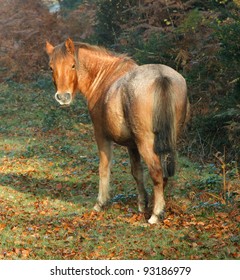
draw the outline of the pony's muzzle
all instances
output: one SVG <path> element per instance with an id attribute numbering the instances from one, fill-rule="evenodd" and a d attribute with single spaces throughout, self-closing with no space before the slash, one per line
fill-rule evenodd
<path id="1" fill-rule="evenodd" d="M 58 91 L 55 95 L 55 99 L 62 105 L 69 105 L 71 103 L 72 99 L 72 94 L 68 92 L 66 93 L 58 93 Z"/>

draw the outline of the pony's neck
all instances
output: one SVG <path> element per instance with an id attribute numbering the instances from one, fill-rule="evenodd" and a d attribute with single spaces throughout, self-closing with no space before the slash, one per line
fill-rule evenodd
<path id="1" fill-rule="evenodd" d="M 100 49 L 93 50 L 84 48 L 79 48 L 78 54 L 79 66 L 79 80 L 78 82 L 79 88 L 83 95 L 85 96 L 89 103 L 95 104 L 99 98 L 103 95 L 114 82 L 137 65 L 135 62 L 128 58 L 123 56 L 115 56 L 108 52 Z"/>

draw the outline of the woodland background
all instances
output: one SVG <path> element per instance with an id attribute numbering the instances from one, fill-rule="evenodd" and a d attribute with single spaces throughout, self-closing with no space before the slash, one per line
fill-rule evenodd
<path id="1" fill-rule="evenodd" d="M 201 1 L 195 0 L 68 0 L 50 1 L 19 0 L 0 0 L 0 122 L 0 174 L 0 231 L 2 235 L 0 242 L 0 258 L 114 258 L 189 258 L 193 259 L 214 258 L 239 258 L 239 185 L 240 123 L 240 0 L 218 0 Z M 132 179 L 126 175 L 130 168 L 127 156 L 121 152 L 117 155 L 115 171 L 118 175 L 112 179 L 116 189 L 112 209 L 98 216 L 90 211 L 97 195 L 98 165 L 97 151 L 85 102 L 80 96 L 70 109 L 59 108 L 53 99 L 54 91 L 48 66 L 48 58 L 44 50 L 46 39 L 55 45 L 68 38 L 105 46 L 115 52 L 126 53 L 139 63 L 160 63 L 168 65 L 179 71 L 186 78 L 191 106 L 191 120 L 179 143 L 179 173 L 172 192 L 168 191 L 167 216 L 160 228 L 156 227 L 149 234 L 150 244 L 143 235 L 150 229 L 141 225 L 142 219 L 135 208 L 135 190 L 126 185 L 132 185 Z M 162 236 L 163 247 L 155 244 L 155 234 Z M 146 249 L 140 249 L 139 241 L 148 244 Z M 50 6 L 57 8 L 55 13 L 49 11 Z M 120 240 L 125 243 L 116 246 L 115 241 Z M 102 228 L 113 237 L 108 239 Z M 138 235 L 141 239 L 136 239 L 130 229 Z M 112 235 L 117 222 L 118 231 Z M 110 220 L 115 220 L 111 225 Z"/>
<path id="2" fill-rule="evenodd" d="M 239 77 L 240 43 L 239 1 L 215 0 L 206 1 L 190 0 L 181 1 L 163 0 L 98 0 L 82 1 L 78 0 L 64 1 L 58 1 L 61 8 L 59 12 L 50 14 L 45 3 L 50 1 L 10 0 L 1 2 L 0 20 L 1 56 L 0 60 L 1 64 L 1 81 L 11 80 L 22 81 L 36 80 L 47 68 L 47 59 L 44 53 L 44 44 L 46 39 L 56 44 L 70 36 L 75 40 L 87 41 L 93 43 L 103 45 L 115 51 L 128 53 L 139 63 L 161 63 L 169 65 L 183 73 L 188 83 L 189 95 L 192 106 L 192 132 L 185 148 L 189 156 L 197 152 L 197 157 L 203 160 L 218 152 L 225 153 L 226 158 L 239 162 L 240 140 L 240 101 L 240 81 Z"/>

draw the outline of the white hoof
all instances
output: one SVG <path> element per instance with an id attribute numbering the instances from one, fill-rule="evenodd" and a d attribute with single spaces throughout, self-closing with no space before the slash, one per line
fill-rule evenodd
<path id="1" fill-rule="evenodd" d="M 139 212 L 142 213 L 146 213 L 147 209 L 143 204 L 139 204 L 138 207 Z"/>
<path id="2" fill-rule="evenodd" d="M 103 209 L 102 208 L 99 204 L 100 203 L 96 203 L 94 207 L 94 210 L 98 212 L 99 212 Z"/>
<path id="3" fill-rule="evenodd" d="M 153 214 L 152 215 L 151 217 L 148 221 L 148 223 L 151 224 L 157 224 L 159 221 L 159 219 L 157 215 Z"/>

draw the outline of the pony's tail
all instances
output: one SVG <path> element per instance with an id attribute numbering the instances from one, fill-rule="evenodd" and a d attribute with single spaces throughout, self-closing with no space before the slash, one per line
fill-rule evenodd
<path id="1" fill-rule="evenodd" d="M 155 88 L 154 99 L 153 124 L 153 130 L 155 135 L 154 142 L 154 149 L 155 153 L 159 156 L 161 162 L 163 174 L 163 178 L 174 176 L 175 170 L 176 144 L 176 135 L 175 112 L 175 108 L 173 100 L 173 96 L 171 91 L 172 85 L 170 78 L 162 76 L 156 79 L 154 84 Z"/>

